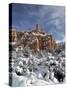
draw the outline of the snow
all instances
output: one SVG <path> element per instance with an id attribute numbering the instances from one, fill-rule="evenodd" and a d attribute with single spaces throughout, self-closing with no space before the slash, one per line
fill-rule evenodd
<path id="1" fill-rule="evenodd" d="M 12 42 L 9 44 L 16 45 L 16 42 Z"/>
<path id="2" fill-rule="evenodd" d="M 65 42 L 65 39 L 61 40 L 56 40 L 56 43 L 60 43 Z"/>
<path id="3" fill-rule="evenodd" d="M 58 71 L 58 69 L 61 73 L 63 77 L 62 80 L 63 78 L 62 82 L 64 81 L 65 77 L 64 78 L 65 72 L 65 57 L 63 56 L 64 54 L 64 50 L 63 50 L 58 54 L 56 51 L 56 55 L 58 56 L 54 56 L 53 53 L 49 53 L 49 52 L 42 51 L 38 53 L 34 54 L 31 52 L 30 52 L 29 48 L 20 49 L 18 48 L 14 50 L 12 54 L 12 59 L 9 60 L 11 61 L 10 64 L 11 65 L 9 69 L 10 69 L 10 76 L 12 73 L 12 86 L 16 87 L 17 86 L 36 86 L 54 84 L 61 83 L 60 80 L 59 81 L 56 75 L 58 74 L 56 74 Z M 15 51 L 19 50 L 18 51 L 18 52 Z"/>

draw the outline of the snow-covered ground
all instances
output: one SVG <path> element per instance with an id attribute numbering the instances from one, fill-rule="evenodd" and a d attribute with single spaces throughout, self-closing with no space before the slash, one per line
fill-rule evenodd
<path id="1" fill-rule="evenodd" d="M 60 53 L 59 51 L 59 53 L 55 52 L 56 54 L 44 51 L 41 51 L 34 54 L 27 48 L 23 48 L 25 49 L 21 48 L 20 49 L 18 48 L 14 48 L 11 53 L 13 54 L 11 55 L 10 56 L 9 65 L 9 69 L 10 79 L 12 75 L 12 86 L 39 86 L 52 84 L 63 83 L 65 80 L 65 53 L 63 49 Z"/>

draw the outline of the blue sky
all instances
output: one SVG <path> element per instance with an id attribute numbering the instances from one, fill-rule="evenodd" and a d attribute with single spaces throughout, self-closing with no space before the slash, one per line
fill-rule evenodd
<path id="1" fill-rule="evenodd" d="M 51 33 L 56 40 L 64 40 L 65 34 L 64 35 L 65 27 L 65 7 L 63 6 L 56 6 L 42 5 L 38 5 L 24 4 L 12 4 L 12 27 L 17 29 L 19 31 L 28 31 L 33 29 L 31 28 L 34 28 L 36 24 L 38 24 L 42 27 L 43 31 L 50 33 Z"/>

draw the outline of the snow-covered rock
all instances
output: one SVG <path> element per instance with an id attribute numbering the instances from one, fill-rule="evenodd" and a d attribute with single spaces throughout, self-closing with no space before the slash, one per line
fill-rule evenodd
<path id="1" fill-rule="evenodd" d="M 57 54 L 50 53 L 45 51 L 41 51 L 40 53 L 40 51 L 34 54 L 31 53 L 33 52 L 30 52 L 29 48 L 26 47 L 26 48 L 19 49 L 18 52 L 16 51 L 17 49 L 16 47 L 16 50 L 13 50 L 11 55 L 12 55 L 10 59 L 9 65 L 10 65 L 9 71 L 11 72 L 9 73 L 12 73 L 13 86 L 32 86 L 49 84 L 60 83 L 61 81 L 64 82 L 65 78 L 65 59 L 64 55 L 65 55 L 64 51 L 62 51 L 58 54 L 59 53 L 55 52 Z M 62 78 L 59 78 L 60 77 Z"/>

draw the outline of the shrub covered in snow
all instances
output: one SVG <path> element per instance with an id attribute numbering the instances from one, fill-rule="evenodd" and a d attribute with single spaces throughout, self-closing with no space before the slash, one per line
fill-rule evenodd
<path id="1" fill-rule="evenodd" d="M 21 77 L 21 78 L 24 77 L 22 80 L 24 80 L 22 81 L 26 80 L 25 85 L 35 85 L 35 82 L 37 82 L 41 80 L 48 82 L 49 82 L 50 85 L 52 83 L 50 82 L 55 83 L 59 83 L 64 82 L 65 78 L 65 54 L 64 50 L 56 50 L 52 52 L 53 51 L 49 52 L 45 51 L 45 50 L 38 52 L 34 54 L 33 54 L 29 48 L 23 48 L 25 49 L 20 49 L 17 53 L 15 48 L 12 55 L 11 53 L 11 57 L 9 61 L 9 66 L 10 64 L 9 70 L 11 74 L 12 71 L 12 75 L 14 73 L 19 77 L 16 77 L 16 78 Z M 22 85 L 21 83 L 24 83 L 20 81 L 20 86 L 21 85 Z M 18 80 L 17 78 L 17 82 L 19 82 Z M 14 78 L 13 81 L 15 80 Z M 15 79 L 15 75 L 14 77 Z"/>

